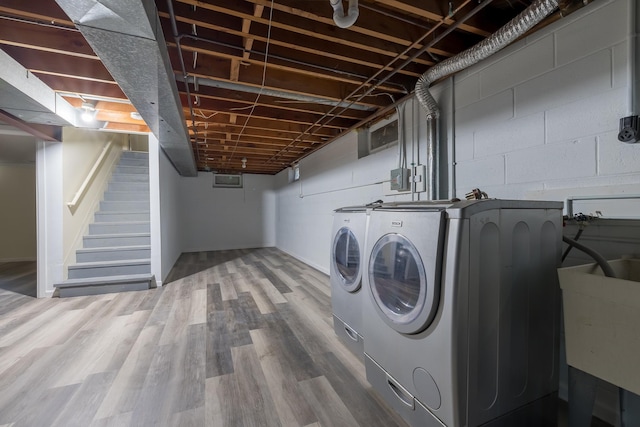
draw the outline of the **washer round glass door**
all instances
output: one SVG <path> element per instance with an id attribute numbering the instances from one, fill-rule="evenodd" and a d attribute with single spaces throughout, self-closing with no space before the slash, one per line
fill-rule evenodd
<path id="1" fill-rule="evenodd" d="M 333 257 L 334 269 L 337 273 L 340 282 L 345 289 L 350 292 L 355 292 L 360 288 L 361 266 L 361 255 L 359 243 L 351 230 L 347 227 L 343 227 L 336 233 L 333 244 Z"/>
<path id="2" fill-rule="evenodd" d="M 377 241 L 372 250 L 369 266 L 369 279 L 370 289 L 375 302 L 374 305 L 384 321 L 399 332 L 410 334 L 419 332 L 426 328 L 431 321 L 437 308 L 437 296 L 433 284 L 427 284 L 425 268 L 417 249 L 408 239 L 401 235 L 392 233 L 385 235 Z"/>

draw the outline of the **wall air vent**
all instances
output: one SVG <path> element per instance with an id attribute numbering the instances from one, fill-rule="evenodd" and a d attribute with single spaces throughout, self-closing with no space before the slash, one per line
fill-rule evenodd
<path id="1" fill-rule="evenodd" d="M 365 127 L 358 129 L 358 159 L 369 155 L 383 150 L 397 143 L 399 138 L 399 131 L 397 115 L 389 119 L 383 119 L 369 127 Z"/>
<path id="2" fill-rule="evenodd" d="M 372 153 L 383 149 L 398 142 L 398 121 L 394 120 L 387 124 L 376 129 L 372 128 L 370 132 L 369 145 L 369 152 Z"/>
<path id="3" fill-rule="evenodd" d="M 242 175 L 236 174 L 213 174 L 213 187 L 232 188 L 242 188 L 243 184 Z"/>

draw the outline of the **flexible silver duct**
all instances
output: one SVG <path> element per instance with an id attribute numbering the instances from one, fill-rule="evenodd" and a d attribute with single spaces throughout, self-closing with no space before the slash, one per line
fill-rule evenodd
<path id="1" fill-rule="evenodd" d="M 439 132 L 438 128 L 439 106 L 429 91 L 430 84 L 439 79 L 465 69 L 492 55 L 508 45 L 524 34 L 558 7 L 558 0 L 537 0 L 525 10 L 493 34 L 481 42 L 455 56 L 443 61 L 432 67 L 419 78 L 415 88 L 416 97 L 426 111 L 427 125 L 427 163 L 429 180 L 428 199 L 433 200 L 440 198 L 440 186 L 439 179 L 440 175 L 438 141 Z"/>
<path id="2" fill-rule="evenodd" d="M 428 120 L 439 118 L 439 106 L 429 91 L 430 84 L 439 79 L 465 69 L 492 55 L 508 45 L 524 34 L 558 7 L 558 0 L 537 0 L 525 10 L 493 34 L 474 46 L 462 52 L 455 56 L 443 61 L 432 67 L 419 78 L 415 88 L 417 98 L 426 111 Z"/>

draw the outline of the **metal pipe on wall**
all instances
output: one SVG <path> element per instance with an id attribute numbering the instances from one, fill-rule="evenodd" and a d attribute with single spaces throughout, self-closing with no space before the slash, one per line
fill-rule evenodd
<path id="1" fill-rule="evenodd" d="M 456 73 L 469 67 L 492 55 L 522 36 L 558 7 L 558 0 L 537 0 L 529 7 L 490 36 L 474 46 L 432 67 L 419 78 L 415 90 L 416 96 L 420 103 L 426 111 L 428 139 L 428 163 L 433 169 L 429 169 L 430 185 L 430 198 L 438 198 L 438 178 L 440 173 L 438 161 L 438 149 L 433 145 L 438 145 L 438 126 L 440 110 L 438 104 L 429 91 L 430 84 L 446 76 Z"/>
<path id="2" fill-rule="evenodd" d="M 629 3 L 631 9 L 630 18 L 632 21 L 631 25 L 632 33 L 630 43 L 630 53 L 631 75 L 630 79 L 631 89 L 631 115 L 640 115 L 640 50 L 640 8 L 637 2 L 635 1 Z"/>

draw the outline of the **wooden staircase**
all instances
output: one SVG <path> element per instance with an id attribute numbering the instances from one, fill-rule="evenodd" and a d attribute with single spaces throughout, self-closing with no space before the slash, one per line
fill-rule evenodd
<path id="1" fill-rule="evenodd" d="M 66 297 L 148 289 L 155 284 L 151 269 L 149 181 L 148 153 L 124 151 L 113 173 L 93 222 L 89 226 L 88 234 L 83 237 L 83 248 L 76 250 L 76 263 L 68 267 L 68 279 L 56 285 L 60 297 Z"/>

